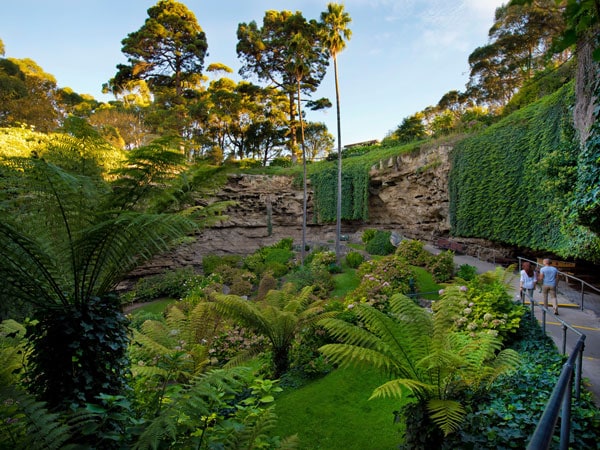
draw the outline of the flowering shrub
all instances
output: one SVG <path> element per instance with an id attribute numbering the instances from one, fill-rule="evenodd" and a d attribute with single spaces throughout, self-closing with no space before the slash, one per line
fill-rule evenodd
<path id="1" fill-rule="evenodd" d="M 426 267 L 431 259 L 435 256 L 424 249 L 424 242 L 417 240 L 412 240 L 406 239 L 401 241 L 397 248 L 395 253 L 397 256 L 405 258 L 409 264 L 421 267 Z"/>
<path id="2" fill-rule="evenodd" d="M 405 260 L 392 256 L 388 256 L 377 260 L 372 260 L 364 262 L 357 270 L 357 274 L 361 280 L 360 285 L 353 291 L 346 296 L 346 303 L 367 303 L 382 310 L 392 294 L 399 293 L 408 293 L 410 289 L 410 280 L 414 278 L 414 274 Z"/>
<path id="3" fill-rule="evenodd" d="M 212 365 L 222 366 L 241 352 L 255 351 L 262 350 L 267 344 L 266 339 L 262 336 L 257 335 L 246 329 L 237 325 L 221 333 L 213 339 L 212 345 L 208 352 L 210 361 Z"/>
<path id="4" fill-rule="evenodd" d="M 311 260 L 310 264 L 312 268 L 323 268 L 329 270 L 330 266 L 335 265 L 337 261 L 335 252 L 330 251 L 319 251 L 315 252 Z"/>
<path id="5" fill-rule="evenodd" d="M 485 331 L 500 337 L 504 340 L 514 334 L 519 329 L 521 318 L 525 311 L 522 306 L 513 303 L 506 286 L 502 280 L 503 269 L 499 268 L 495 272 L 479 275 L 466 285 L 452 285 L 440 291 L 440 299 L 435 308 L 445 307 L 456 329 L 471 333 Z"/>

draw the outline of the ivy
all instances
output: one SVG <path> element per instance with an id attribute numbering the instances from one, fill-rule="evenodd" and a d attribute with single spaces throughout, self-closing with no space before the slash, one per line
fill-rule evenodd
<path id="1" fill-rule="evenodd" d="M 589 135 L 578 161 L 577 171 L 579 175 L 577 182 L 577 194 L 573 203 L 577 213 L 579 221 L 588 226 L 598 234 L 600 231 L 600 106 L 596 106 L 594 113 L 594 120 L 591 127 Z M 596 64 L 597 75 L 594 90 L 594 96 L 596 100 L 600 99 L 600 64 Z"/>
<path id="2" fill-rule="evenodd" d="M 368 220 L 368 190 L 369 184 L 368 165 L 359 163 L 351 164 L 344 164 L 342 178 L 342 220 Z M 314 171 L 311 175 L 311 182 L 313 187 L 314 197 L 315 219 L 317 223 L 335 222 L 337 215 L 337 165 L 328 165 L 318 171 Z"/>
<path id="3" fill-rule="evenodd" d="M 459 142 L 452 153 L 452 166 L 449 179 L 450 221 L 453 235 L 483 238 L 507 244 L 550 251 L 565 257 L 583 257 L 599 259 L 597 236 L 575 223 L 572 202 L 577 182 L 577 166 L 579 147 L 571 120 L 574 100 L 573 84 L 570 83 L 552 95 L 512 114 L 483 132 Z"/>

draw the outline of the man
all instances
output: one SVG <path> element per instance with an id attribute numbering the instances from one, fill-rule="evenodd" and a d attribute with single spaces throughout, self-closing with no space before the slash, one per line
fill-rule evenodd
<path id="1" fill-rule="evenodd" d="M 544 303 L 544 307 L 548 308 L 548 294 L 553 298 L 553 310 L 555 315 L 558 315 L 558 305 L 556 289 L 557 283 L 558 269 L 551 265 L 551 260 L 547 258 L 543 260 L 543 266 L 540 270 L 539 280 L 542 284 L 542 294 Z"/>

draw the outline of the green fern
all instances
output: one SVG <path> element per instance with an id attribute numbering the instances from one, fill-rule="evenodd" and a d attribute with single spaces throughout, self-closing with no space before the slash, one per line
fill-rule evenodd
<path id="1" fill-rule="evenodd" d="M 354 308 L 360 325 L 350 324 L 338 319 L 329 318 L 320 322 L 339 343 L 321 346 L 320 351 L 333 362 L 342 365 L 353 364 L 374 367 L 392 379 L 374 390 L 371 398 L 382 397 L 392 397 L 403 398 L 412 396 L 422 403 L 428 405 L 431 419 L 446 434 L 456 430 L 466 412 L 457 399 L 465 388 L 477 389 L 483 388 L 501 373 L 515 367 L 519 356 L 512 350 L 501 350 L 501 340 L 487 332 L 470 334 L 454 331 L 449 319 L 450 315 L 444 308 L 444 304 L 438 305 L 434 315 L 418 306 L 410 298 L 397 293 L 390 300 L 390 314 L 385 313 L 367 304 L 356 304 Z"/>
<path id="2" fill-rule="evenodd" d="M 60 415 L 56 413 L 50 413 L 44 402 L 36 401 L 33 396 L 9 387 L 0 390 L 0 441 L 6 444 L 6 448 L 18 450 L 35 450 L 62 449 L 65 444 L 71 437 L 71 430 L 61 419 Z"/>

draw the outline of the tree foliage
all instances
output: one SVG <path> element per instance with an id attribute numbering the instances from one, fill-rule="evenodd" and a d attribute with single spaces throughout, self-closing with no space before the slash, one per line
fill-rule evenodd
<path id="1" fill-rule="evenodd" d="M 554 39 L 562 33 L 565 25 L 562 15 L 564 2 L 558 3 L 552 0 L 543 0 L 524 4 L 520 2 L 511 2 L 496 9 L 495 21 L 489 31 L 490 44 L 476 48 L 469 56 L 470 74 L 468 89 L 475 98 L 485 104 L 496 107 L 505 105 L 517 91 L 524 81 L 532 77 L 536 71 L 545 69 L 548 63 L 546 58 Z"/>
<path id="2" fill-rule="evenodd" d="M 177 96 L 181 96 L 188 83 L 195 84 L 202 70 L 207 49 L 206 36 L 197 22 L 195 15 L 184 5 L 174 0 L 161 0 L 155 5 L 148 9 L 148 18 L 138 31 L 130 33 L 122 42 L 123 46 L 122 51 L 127 56 L 129 65 L 119 65 L 114 84 L 118 86 L 123 82 L 138 79 L 148 80 L 152 89 L 159 89 L 164 86 L 174 88 Z"/>

